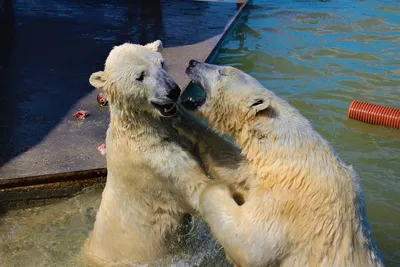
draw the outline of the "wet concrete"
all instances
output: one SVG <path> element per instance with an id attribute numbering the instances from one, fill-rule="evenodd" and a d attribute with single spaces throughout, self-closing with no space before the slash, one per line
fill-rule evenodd
<path id="1" fill-rule="evenodd" d="M 16 0 L 7 23 L 2 23 L 0 45 L 0 87 L 2 100 L 0 107 L 0 182 L 13 178 L 95 169 L 105 167 L 105 159 L 96 148 L 104 142 L 108 119 L 108 109 L 99 106 L 96 101 L 96 92 L 87 82 L 91 73 L 102 69 L 106 57 L 113 46 L 127 41 L 142 44 L 158 39 L 162 40 L 166 48 L 164 54 L 170 72 L 182 88 L 189 82 L 183 72 L 188 61 L 192 58 L 204 60 L 212 50 L 228 22 L 237 13 L 237 5 L 233 3 L 170 0 L 170 1 L 141 0 L 137 1 L 70 1 L 40 0 L 36 1 Z M 91 115 L 84 121 L 76 121 L 70 116 L 79 109 L 87 109 Z"/>

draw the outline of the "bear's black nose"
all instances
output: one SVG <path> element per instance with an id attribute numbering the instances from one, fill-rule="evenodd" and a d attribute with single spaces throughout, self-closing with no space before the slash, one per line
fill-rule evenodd
<path id="1" fill-rule="evenodd" d="M 189 66 L 190 67 L 195 67 L 198 62 L 197 61 L 192 59 L 191 61 L 190 59 Z"/>
<path id="2" fill-rule="evenodd" d="M 176 102 L 179 98 L 181 91 L 179 87 L 177 86 L 176 86 L 168 92 L 167 97 L 171 100 L 175 101 Z"/>

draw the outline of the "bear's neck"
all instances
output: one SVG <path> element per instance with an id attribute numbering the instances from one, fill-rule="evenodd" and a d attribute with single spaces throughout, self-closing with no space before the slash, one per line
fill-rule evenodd
<path id="1" fill-rule="evenodd" d="M 151 136 L 154 137 L 161 137 L 161 138 L 172 135 L 169 130 L 170 126 L 166 121 L 160 118 L 156 118 L 147 112 L 133 111 L 128 112 L 118 111 L 111 111 L 110 116 L 110 128 L 113 129 L 113 134 L 116 134 L 128 136 L 131 139 L 135 139 L 137 140 Z"/>
<path id="2" fill-rule="evenodd" d="M 262 133 L 258 132 L 254 132 L 251 125 L 247 124 L 233 134 L 236 143 L 242 150 L 249 164 L 257 175 L 256 176 L 264 180 L 267 176 L 268 180 L 274 183 L 287 183 L 284 181 L 290 181 L 306 179 L 306 180 L 323 175 L 327 178 L 338 177 L 333 179 L 327 179 L 326 185 L 328 185 L 342 179 L 348 179 L 351 175 L 346 168 L 339 160 L 330 146 L 318 133 L 304 124 L 295 122 L 290 124 L 285 119 L 277 118 L 272 125 L 263 127 Z M 326 164 L 326 162 L 333 162 L 336 164 Z"/>

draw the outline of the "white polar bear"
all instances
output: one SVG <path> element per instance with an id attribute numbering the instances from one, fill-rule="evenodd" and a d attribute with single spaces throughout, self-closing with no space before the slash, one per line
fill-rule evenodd
<path id="1" fill-rule="evenodd" d="M 337 156 L 329 145 L 312 127 L 309 121 L 303 117 L 295 108 L 265 88 L 250 76 L 235 68 L 202 63 L 192 60 L 186 72 L 190 78 L 204 89 L 207 98 L 199 102 L 187 102 L 183 103 L 186 108 L 197 110 L 199 115 L 205 117 L 218 132 L 232 136 L 236 143 L 242 150 L 245 159 L 235 166 L 241 169 L 239 176 L 232 177 L 231 185 L 244 179 L 248 189 L 244 197 L 244 204 L 235 202 L 226 184 L 212 185 L 204 190 L 200 202 L 200 211 L 203 217 L 209 224 L 214 235 L 224 248 L 228 258 L 237 266 L 261 267 L 272 266 L 384 266 L 371 234 L 357 177 L 352 168 L 344 164 Z M 209 157 L 203 157 L 205 164 L 210 166 L 217 164 Z M 227 173 L 221 172 L 222 177 Z M 222 179 L 229 180 L 229 176 Z"/>
<path id="2" fill-rule="evenodd" d="M 180 96 L 180 90 L 168 73 L 162 68 L 163 58 L 159 52 L 162 47 L 160 40 L 145 46 L 126 44 L 114 47 L 107 58 L 104 70 L 92 74 L 89 79 L 92 86 L 105 91 L 110 107 L 110 124 L 107 132 L 106 143 L 107 151 L 106 155 L 108 172 L 107 180 L 93 230 L 85 244 L 84 251 L 93 264 L 108 266 L 112 265 L 121 266 L 154 262 L 164 257 L 168 252 L 170 244 L 169 236 L 173 236 L 186 212 L 195 213 L 199 208 L 199 196 L 203 188 L 211 183 L 196 159 L 185 147 L 183 142 L 172 127 L 171 120 L 162 118 L 174 116 L 177 111 L 175 103 Z"/>

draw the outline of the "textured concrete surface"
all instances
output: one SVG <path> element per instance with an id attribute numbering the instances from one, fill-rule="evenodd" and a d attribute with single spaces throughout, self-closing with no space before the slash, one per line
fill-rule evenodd
<path id="1" fill-rule="evenodd" d="M 185 1 L 134 1 L 135 5 L 117 1 L 72 1 L 68 2 L 48 1 L 20 1 L 15 1 L 12 27 L 5 32 L 7 36 L 0 46 L 0 85 L 3 101 L 0 107 L 1 120 L 0 145 L 0 182 L 6 183 L 9 179 L 96 169 L 105 167 L 105 159 L 96 148 L 104 142 L 106 128 L 109 121 L 107 108 L 100 107 L 96 101 L 97 91 L 90 87 L 88 79 L 92 72 L 102 69 L 106 57 L 112 46 L 127 41 L 143 44 L 158 39 L 162 40 L 166 48 L 163 53 L 170 73 L 183 89 L 189 80 L 183 72 L 189 59 L 205 60 L 214 47 L 228 22 L 237 13 L 237 5 L 232 3 Z M 72 118 L 72 114 L 79 109 L 87 109 L 91 115 L 85 120 L 79 121 Z"/>

